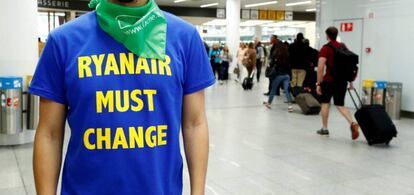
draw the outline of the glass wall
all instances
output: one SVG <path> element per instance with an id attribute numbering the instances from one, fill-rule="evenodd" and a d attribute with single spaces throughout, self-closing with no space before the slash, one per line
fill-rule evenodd
<path id="1" fill-rule="evenodd" d="M 66 22 L 66 14 L 65 12 L 45 11 L 39 11 L 38 14 L 38 37 L 40 37 L 43 43 L 44 42 L 45 42 L 49 33 L 53 30 Z"/>

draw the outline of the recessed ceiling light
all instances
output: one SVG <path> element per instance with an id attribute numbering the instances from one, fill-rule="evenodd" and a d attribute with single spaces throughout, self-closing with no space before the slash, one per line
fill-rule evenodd
<path id="1" fill-rule="evenodd" d="M 178 3 L 183 2 L 188 0 L 175 0 L 174 3 Z"/>
<path id="2" fill-rule="evenodd" d="M 285 5 L 289 7 L 290 6 L 292 6 L 303 5 L 312 3 L 312 1 L 303 1 L 301 2 L 288 3 Z"/>
<path id="3" fill-rule="evenodd" d="M 202 8 L 216 6 L 220 4 L 218 3 L 212 3 L 210 4 L 206 4 L 199 6 Z"/>
<path id="4" fill-rule="evenodd" d="M 306 9 L 306 12 L 312 12 L 316 11 L 316 8 L 312 8 L 310 9 Z"/>
<path id="5" fill-rule="evenodd" d="M 258 3 L 245 5 L 245 8 L 248 8 L 261 6 L 268 5 L 276 4 L 279 2 L 277 1 L 270 1 L 268 2 Z"/>

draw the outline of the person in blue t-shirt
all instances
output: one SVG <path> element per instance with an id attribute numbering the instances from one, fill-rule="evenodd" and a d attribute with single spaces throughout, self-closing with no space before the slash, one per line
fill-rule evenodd
<path id="1" fill-rule="evenodd" d="M 221 51 L 218 43 L 214 43 L 209 53 L 210 63 L 212 67 L 214 75 L 217 75 L 219 81 L 223 80 L 222 79 L 220 74 L 221 66 Z"/>
<path id="2" fill-rule="evenodd" d="M 40 96 L 40 121 L 37 129 L 34 147 L 34 171 L 37 195 L 56 194 L 62 160 L 65 121 L 67 120 L 71 130 L 71 134 L 63 167 L 61 195 L 100 195 L 104 194 L 129 195 L 177 195 L 182 194 L 183 163 L 180 151 L 180 130 L 182 129 L 184 147 L 189 171 L 192 194 L 204 194 L 208 154 L 208 130 L 204 104 L 204 89 L 214 84 L 215 80 L 204 45 L 197 31 L 193 26 L 170 14 L 160 10 L 153 0 L 92 0 L 90 6 L 96 10 L 86 14 L 58 28 L 49 35 L 48 40 L 37 66 L 33 79 L 29 88 L 30 93 Z"/>

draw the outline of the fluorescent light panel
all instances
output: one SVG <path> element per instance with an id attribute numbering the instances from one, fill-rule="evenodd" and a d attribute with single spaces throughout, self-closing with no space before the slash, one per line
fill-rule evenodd
<path id="1" fill-rule="evenodd" d="M 306 12 L 312 12 L 316 11 L 316 8 L 312 8 L 310 9 L 306 9 Z"/>
<path id="2" fill-rule="evenodd" d="M 302 2 L 288 3 L 285 5 L 289 7 L 292 6 L 303 5 L 312 3 L 312 1 L 302 1 Z"/>
<path id="3" fill-rule="evenodd" d="M 178 3 L 183 2 L 188 0 L 175 0 L 174 3 Z"/>
<path id="4" fill-rule="evenodd" d="M 212 3 L 210 4 L 206 4 L 199 6 L 202 8 L 216 6 L 220 4 L 218 3 Z"/>
<path id="5" fill-rule="evenodd" d="M 268 2 L 258 3 L 245 5 L 245 8 L 248 8 L 261 6 L 268 5 L 276 4 L 279 2 L 277 1 L 270 1 Z"/>

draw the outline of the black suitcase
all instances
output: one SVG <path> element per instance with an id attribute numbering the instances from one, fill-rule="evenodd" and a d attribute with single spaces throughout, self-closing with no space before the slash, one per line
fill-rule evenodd
<path id="1" fill-rule="evenodd" d="M 254 74 L 252 71 L 251 75 L 250 75 L 243 80 L 242 86 L 244 90 L 251 90 L 253 86 Z"/>
<path id="2" fill-rule="evenodd" d="M 319 114 L 321 110 L 321 104 L 316 100 L 312 94 L 308 93 L 302 93 L 295 97 L 295 100 L 297 104 L 298 104 L 304 114 L 307 115 Z"/>
<path id="3" fill-rule="evenodd" d="M 397 136 L 397 130 L 395 125 L 386 112 L 384 107 L 380 105 L 363 105 L 359 95 L 355 89 L 354 90 L 359 101 L 362 106 L 359 108 L 350 90 L 348 90 L 352 100 L 357 110 L 355 117 L 360 126 L 365 137 L 369 145 L 378 144 L 382 144 L 384 143 L 388 145 L 393 138 Z"/>

